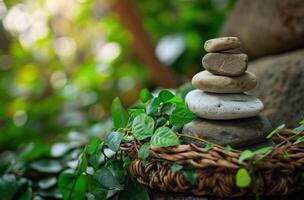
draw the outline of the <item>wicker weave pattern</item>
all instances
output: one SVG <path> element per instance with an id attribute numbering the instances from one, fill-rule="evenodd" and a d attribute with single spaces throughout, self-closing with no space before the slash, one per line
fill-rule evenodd
<path id="1" fill-rule="evenodd" d="M 164 191 L 190 193 L 200 196 L 208 195 L 222 197 L 236 197 L 254 194 L 253 186 L 246 189 L 240 189 L 235 184 L 235 176 L 237 171 L 241 166 L 249 170 L 250 166 L 249 163 L 238 163 L 239 152 L 233 150 L 227 153 L 223 148 L 215 147 L 211 150 L 207 151 L 192 144 L 188 145 L 181 145 L 176 147 L 168 148 L 152 147 L 150 150 L 150 157 L 156 160 L 146 166 L 143 165 L 142 161 L 137 158 L 137 153 L 138 147 L 136 143 L 122 145 L 121 149 L 125 151 L 133 158 L 129 168 L 129 174 L 139 182 L 151 188 L 157 188 Z M 278 149 L 269 156 L 258 163 L 255 170 L 257 186 L 261 195 L 282 195 L 304 189 L 304 145 L 295 145 L 288 143 Z M 181 171 L 175 173 L 171 171 L 172 162 L 182 164 L 190 163 L 195 169 L 198 176 L 198 184 L 194 187 L 186 180 Z M 287 158 L 281 155 L 284 152 L 288 152 L 289 156 Z M 281 142 L 281 138 L 274 138 L 274 142 Z M 161 162 L 156 159 L 163 159 L 171 162 Z M 285 130 L 283 134 L 288 135 L 291 131 Z"/>

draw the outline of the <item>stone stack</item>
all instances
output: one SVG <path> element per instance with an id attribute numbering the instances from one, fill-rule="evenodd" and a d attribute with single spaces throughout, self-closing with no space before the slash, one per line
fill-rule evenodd
<path id="1" fill-rule="evenodd" d="M 254 88 L 257 84 L 257 80 L 255 75 L 247 71 L 248 58 L 246 54 L 240 53 L 232 53 L 242 45 L 237 37 L 225 37 L 206 41 L 204 48 L 208 53 L 202 58 L 202 63 L 206 70 L 195 75 L 192 80 L 192 84 L 196 89 L 188 93 L 186 97 L 186 102 L 190 110 L 197 115 L 198 119 L 184 126 L 183 133 L 191 134 L 206 139 L 211 142 L 222 145 L 230 145 L 236 148 L 252 145 L 265 141 L 267 135 L 271 130 L 271 126 L 267 118 L 259 115 L 264 106 L 262 102 L 256 97 L 243 93 Z"/>

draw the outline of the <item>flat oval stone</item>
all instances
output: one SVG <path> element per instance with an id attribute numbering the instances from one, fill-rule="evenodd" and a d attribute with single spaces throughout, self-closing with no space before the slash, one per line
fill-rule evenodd
<path id="1" fill-rule="evenodd" d="M 216 52 L 229 50 L 237 48 L 241 46 L 241 44 L 240 40 L 236 37 L 220 37 L 222 38 L 211 39 L 206 41 L 204 45 L 204 49 L 208 52 Z"/>
<path id="2" fill-rule="evenodd" d="M 229 145 L 234 148 L 240 148 L 245 147 L 251 149 L 255 147 L 251 145 L 259 144 L 259 146 L 270 146 L 273 144 L 269 143 L 264 145 L 264 141 L 266 141 L 266 136 L 271 132 L 272 128 L 271 124 L 267 118 L 259 115 L 255 117 L 242 119 L 231 120 L 221 121 L 202 119 L 197 119 L 187 124 L 183 128 L 183 133 L 207 140 L 212 143 L 218 144 L 224 146 Z M 187 137 L 182 137 L 185 143 L 194 143 L 199 146 L 204 146 L 205 144 L 196 140 L 185 138 Z"/>
<path id="3" fill-rule="evenodd" d="M 203 65 L 205 69 L 214 74 L 229 76 L 239 76 L 243 74 L 247 69 L 248 60 L 248 56 L 247 55 L 242 53 L 240 54 L 219 53 L 208 53 L 203 57 L 202 62 Z"/>
<path id="4" fill-rule="evenodd" d="M 200 72 L 194 76 L 192 80 L 192 84 L 195 88 L 200 89 L 207 92 L 218 93 L 241 93 L 249 90 L 254 89 L 257 84 L 257 80 L 255 75 L 249 72 L 245 72 L 243 75 L 236 77 L 232 77 L 217 75 L 215 75 L 205 70 L 205 71 Z"/>
<path id="5" fill-rule="evenodd" d="M 186 96 L 185 100 L 190 110 L 194 113 L 199 117 L 207 119 L 221 120 L 236 119 L 251 117 L 258 115 L 263 108 L 263 103 L 257 98 L 249 95 L 243 94 L 217 94 L 204 92 L 198 89 L 189 92 Z"/>

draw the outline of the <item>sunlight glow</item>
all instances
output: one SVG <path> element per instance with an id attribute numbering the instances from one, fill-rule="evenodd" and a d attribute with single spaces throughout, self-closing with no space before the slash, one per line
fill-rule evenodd
<path id="1" fill-rule="evenodd" d="M 110 42 L 103 46 L 99 51 L 97 55 L 97 60 L 103 62 L 111 62 L 117 58 L 120 54 L 121 53 L 121 49 L 119 44 L 115 42 Z"/>
<path id="2" fill-rule="evenodd" d="M 13 7 L 10 9 L 9 10 L 3 21 L 3 24 L 5 28 L 13 34 L 18 34 L 23 32 L 29 28 L 31 19 L 29 14 L 26 12 L 25 5 L 23 4 L 17 4 L 17 5 Z"/>
<path id="3" fill-rule="evenodd" d="M 25 125 L 25 124 L 27 121 L 27 116 L 26 112 L 22 110 L 19 110 L 15 112 L 13 118 L 13 122 L 14 120 L 15 125 L 19 127 Z"/>
<path id="4" fill-rule="evenodd" d="M 56 38 L 53 44 L 54 49 L 56 54 L 63 57 L 68 57 L 74 54 L 76 50 L 77 46 L 75 40 L 73 38 L 67 37 L 59 37 L 61 38 Z"/>

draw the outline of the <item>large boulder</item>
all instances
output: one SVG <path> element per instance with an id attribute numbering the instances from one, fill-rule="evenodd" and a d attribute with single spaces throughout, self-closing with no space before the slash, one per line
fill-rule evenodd
<path id="1" fill-rule="evenodd" d="M 248 93 L 259 98 L 264 102 L 264 109 L 262 113 L 267 116 L 274 126 L 284 123 L 289 127 L 293 127 L 297 126 L 300 120 L 304 119 L 304 49 L 288 53 L 264 58 L 249 63 L 248 70 L 257 75 L 258 83 L 256 88 Z"/>
<path id="2" fill-rule="evenodd" d="M 256 0 L 252 1 L 246 0 L 239 0 L 236 4 L 234 9 L 230 14 L 222 30 L 221 36 L 235 36 L 239 37 L 242 43 L 243 49 L 249 56 L 250 59 L 272 54 L 283 52 L 293 49 L 304 47 L 304 0 Z"/>

